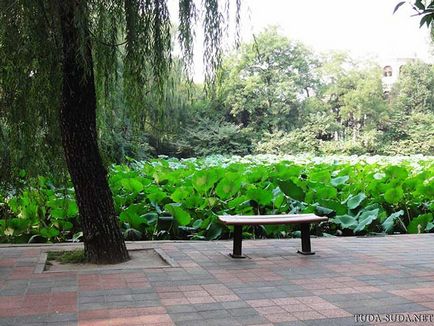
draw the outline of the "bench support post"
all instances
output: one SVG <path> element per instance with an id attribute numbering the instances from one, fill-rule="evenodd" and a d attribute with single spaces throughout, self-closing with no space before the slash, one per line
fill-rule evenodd
<path id="1" fill-rule="evenodd" d="M 234 225 L 234 232 L 233 249 L 233 253 L 229 255 L 233 258 L 244 258 L 246 257 L 242 255 L 242 225 Z"/>
<path id="2" fill-rule="evenodd" d="M 304 255 L 312 255 L 316 253 L 311 251 L 310 231 L 310 224 L 308 223 L 302 223 L 301 226 L 301 242 L 302 248 L 301 252 L 299 249 L 298 253 Z"/>

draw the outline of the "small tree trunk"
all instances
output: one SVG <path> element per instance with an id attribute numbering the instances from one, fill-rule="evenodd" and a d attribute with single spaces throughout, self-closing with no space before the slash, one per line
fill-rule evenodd
<path id="1" fill-rule="evenodd" d="M 63 77 L 62 100 L 60 110 L 60 126 L 64 151 L 67 165 L 75 190 L 80 217 L 80 221 L 83 232 L 85 253 L 90 262 L 99 264 L 104 263 L 118 263 L 130 259 L 118 223 L 114 207 L 111 190 L 108 185 L 107 174 L 101 159 L 98 149 L 96 127 L 96 94 L 94 80 L 91 47 L 87 26 L 80 26 L 80 34 L 76 24 L 77 14 L 86 15 L 85 3 L 75 0 L 64 0 L 59 3 L 59 9 L 63 49 Z M 87 17 L 80 17 L 80 23 L 87 25 Z"/>

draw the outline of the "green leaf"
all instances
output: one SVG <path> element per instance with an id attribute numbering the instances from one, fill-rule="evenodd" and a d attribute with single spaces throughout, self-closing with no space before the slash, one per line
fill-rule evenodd
<path id="1" fill-rule="evenodd" d="M 433 18 L 432 13 L 433 15 L 432 11 L 431 14 L 426 14 L 421 18 L 420 23 L 420 28 L 423 27 L 424 24 L 426 24 L 428 28 L 430 26 L 432 21 L 433 21 Z"/>
<path id="2" fill-rule="evenodd" d="M 227 173 L 220 181 L 217 186 L 215 190 L 215 192 L 219 198 L 223 200 L 227 200 L 233 196 L 240 190 L 241 186 L 241 182 L 242 182 L 240 177 L 241 176 L 236 173 Z"/>
<path id="3" fill-rule="evenodd" d="M 55 208 L 50 211 L 50 215 L 54 218 L 62 218 L 66 216 L 66 211 L 62 208 Z"/>
<path id="4" fill-rule="evenodd" d="M 379 209 L 377 208 L 378 209 L 362 211 L 360 215 L 359 213 L 358 223 L 357 227 L 354 230 L 354 232 L 358 232 L 362 231 L 375 220 L 378 218 Z"/>
<path id="5" fill-rule="evenodd" d="M 395 212 L 390 215 L 382 224 L 383 228 L 386 233 L 388 233 L 392 232 L 395 224 L 395 221 L 399 218 L 404 215 L 404 211 L 402 210 L 397 211 L 399 212 Z"/>
<path id="6" fill-rule="evenodd" d="M 339 215 L 332 219 L 330 220 L 333 222 L 339 225 L 344 229 L 350 229 L 352 230 L 356 228 L 358 224 L 358 223 L 355 217 L 348 215 L 344 214 L 346 215 Z"/>
<path id="7" fill-rule="evenodd" d="M 351 196 L 347 201 L 347 207 L 350 209 L 355 209 L 360 206 L 361 203 L 366 199 L 366 195 L 362 192 L 355 196 Z"/>
<path id="8" fill-rule="evenodd" d="M 137 241 L 142 240 L 142 233 L 139 231 L 133 228 L 127 228 L 123 233 L 123 237 L 124 235 L 125 240 L 133 241 Z"/>
<path id="9" fill-rule="evenodd" d="M 158 214 L 154 212 L 151 212 L 144 214 L 143 217 L 146 221 L 148 225 L 155 224 L 157 222 L 158 218 Z"/>
<path id="10" fill-rule="evenodd" d="M 310 174 L 309 176 L 309 180 L 314 182 L 318 182 L 326 184 L 330 182 L 331 178 L 331 176 L 330 172 L 326 170 L 321 170 L 323 171 L 318 171 Z"/>
<path id="11" fill-rule="evenodd" d="M 189 224 L 191 220 L 191 217 L 189 213 L 181 208 L 180 204 L 174 203 L 170 203 L 172 204 L 167 204 L 164 206 L 165 210 L 171 214 L 176 220 L 178 224 L 184 226 Z"/>
<path id="12" fill-rule="evenodd" d="M 395 7 L 393 11 L 393 14 L 395 14 L 398 9 L 405 3 L 406 3 L 406 1 L 402 1 L 398 3 Z"/>
<path id="13" fill-rule="evenodd" d="M 67 211 L 67 216 L 69 217 L 73 217 L 78 215 L 78 207 L 76 202 L 74 201 L 69 201 Z"/>
<path id="14" fill-rule="evenodd" d="M 68 231 L 72 229 L 73 228 L 73 224 L 71 222 L 67 221 L 66 221 L 62 223 L 62 226 L 63 230 Z"/>
<path id="15" fill-rule="evenodd" d="M 433 220 L 433 214 L 429 213 L 427 214 L 419 215 L 419 216 L 411 220 L 407 228 L 408 233 L 413 234 L 423 233 L 425 231 L 427 224 Z"/>
<path id="16" fill-rule="evenodd" d="M 170 196 L 171 199 L 175 202 L 182 203 L 185 199 L 185 198 L 189 197 L 192 192 L 194 191 L 193 188 L 193 187 L 182 186 L 177 188 L 176 189 Z"/>
<path id="17" fill-rule="evenodd" d="M 387 202 L 391 204 L 397 204 L 403 198 L 404 194 L 403 189 L 400 187 L 394 187 L 390 188 L 385 192 L 384 197 L 386 201 Z"/>
<path id="18" fill-rule="evenodd" d="M 381 173 L 377 172 L 378 173 L 375 173 L 373 177 L 374 177 L 374 179 L 378 180 L 382 180 L 385 176 L 386 178 L 386 174 L 385 173 Z"/>
<path id="19" fill-rule="evenodd" d="M 195 192 L 193 187 L 189 186 L 183 186 L 179 187 L 174 191 L 170 197 L 174 202 L 182 203 L 185 207 L 190 208 L 194 208 L 199 207 L 203 204 L 204 200 L 197 192 Z"/>
<path id="20" fill-rule="evenodd" d="M 143 184 L 136 178 L 125 178 L 120 181 L 121 185 L 128 191 L 137 193 L 142 191 L 144 188 Z"/>
<path id="21" fill-rule="evenodd" d="M 245 196 L 239 196 L 241 197 L 237 197 L 227 203 L 228 207 L 232 209 L 233 209 L 240 205 L 245 205 L 245 203 L 249 201 L 247 197 Z"/>
<path id="22" fill-rule="evenodd" d="M 432 231 L 434 228 L 434 223 L 430 222 L 428 223 L 427 224 L 425 231 L 428 232 Z"/>
<path id="23" fill-rule="evenodd" d="M 141 217 L 141 212 L 143 209 L 140 205 L 134 204 L 133 204 L 120 213 L 119 217 L 120 221 L 124 222 L 129 224 L 129 226 L 135 229 L 140 229 L 142 224 L 143 225 L 147 225 L 147 221 L 142 215 Z"/>
<path id="24" fill-rule="evenodd" d="M 195 220 L 193 224 L 193 228 L 198 229 L 201 227 L 203 221 L 202 219 L 199 219 Z"/>
<path id="25" fill-rule="evenodd" d="M 216 222 L 213 222 L 209 224 L 206 232 L 206 238 L 209 240 L 214 240 L 220 237 L 221 234 L 223 230 L 223 226 L 220 224 Z"/>
<path id="26" fill-rule="evenodd" d="M 423 0 L 415 0 L 414 4 L 419 10 L 424 11 L 425 11 L 425 6 L 423 2 L 421 1 Z"/>
<path id="27" fill-rule="evenodd" d="M 317 198 L 326 199 L 331 199 L 336 198 L 337 194 L 337 192 L 336 188 L 330 186 L 322 185 L 316 189 L 316 196 Z"/>
<path id="28" fill-rule="evenodd" d="M 330 218 L 336 216 L 336 212 L 334 210 L 324 207 L 318 205 L 316 206 L 315 207 L 315 214 L 319 216 L 326 216 Z"/>
<path id="29" fill-rule="evenodd" d="M 331 179 L 331 184 L 335 187 L 342 186 L 340 185 L 345 185 L 348 180 L 349 180 L 349 176 L 347 175 L 339 177 L 338 177 Z"/>
<path id="30" fill-rule="evenodd" d="M 155 189 L 155 190 L 147 195 L 147 198 L 152 202 L 160 204 L 163 200 L 167 198 L 167 194 L 165 192 L 158 189 Z"/>
<path id="31" fill-rule="evenodd" d="M 279 187 L 277 187 L 272 191 L 273 197 L 273 204 L 276 208 L 280 208 L 282 205 L 285 199 L 285 195 L 284 194 Z"/>
<path id="32" fill-rule="evenodd" d="M 59 235 L 60 232 L 57 229 L 49 227 L 43 227 L 45 228 L 41 228 L 40 231 L 39 230 L 41 236 L 45 238 L 50 239 Z"/>
<path id="33" fill-rule="evenodd" d="M 288 196 L 296 200 L 300 201 L 304 201 L 305 197 L 305 193 L 302 188 L 301 188 L 295 184 L 295 183 L 290 180 L 279 180 L 278 183 L 279 188 Z"/>
<path id="34" fill-rule="evenodd" d="M 271 204 L 273 197 L 273 195 L 271 191 L 264 189 L 249 189 L 246 194 L 247 198 L 254 201 L 260 205 L 265 206 Z"/>
<path id="35" fill-rule="evenodd" d="M 348 212 L 348 208 L 340 202 L 336 200 L 327 200 L 319 199 L 318 202 L 319 205 L 326 208 L 330 209 L 336 212 L 336 215 L 344 215 Z"/>
<path id="36" fill-rule="evenodd" d="M 75 233 L 72 238 L 72 241 L 75 242 L 79 242 L 80 240 L 83 236 L 83 232 L 80 231 L 80 232 Z"/>
<path id="37" fill-rule="evenodd" d="M 290 178 L 291 177 L 298 177 L 303 169 L 303 167 L 287 162 L 281 162 L 277 164 L 274 167 L 276 171 L 275 176 L 280 179 L 284 179 L 285 180 Z"/>
<path id="38" fill-rule="evenodd" d="M 215 170 L 202 170 L 200 171 L 195 173 L 192 178 L 192 184 L 193 186 L 199 193 L 204 194 L 214 186 L 214 185 L 217 181 L 219 177 L 216 172 Z"/>
<path id="39" fill-rule="evenodd" d="M 387 167 L 384 171 L 389 178 L 390 179 L 404 180 L 405 179 L 408 177 L 408 172 L 406 168 L 405 167 L 392 165 L 392 166 Z"/>

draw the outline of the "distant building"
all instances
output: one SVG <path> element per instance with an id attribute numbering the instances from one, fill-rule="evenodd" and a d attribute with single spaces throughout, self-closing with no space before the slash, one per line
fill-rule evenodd
<path id="1" fill-rule="evenodd" d="M 383 90 L 385 94 L 389 94 L 392 89 L 393 85 L 398 79 L 401 72 L 402 67 L 406 64 L 416 61 L 416 58 L 392 58 L 394 59 L 382 60 L 380 64 L 383 70 L 382 81 L 383 86 Z"/>

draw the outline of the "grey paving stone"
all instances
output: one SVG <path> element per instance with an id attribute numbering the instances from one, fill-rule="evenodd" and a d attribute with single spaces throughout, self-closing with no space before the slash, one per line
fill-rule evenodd
<path id="1" fill-rule="evenodd" d="M 141 294 L 133 294 L 131 295 L 133 299 L 133 300 L 138 301 L 145 300 L 158 300 L 159 298 L 158 294 L 156 293 L 143 293 Z"/>
<path id="2" fill-rule="evenodd" d="M 46 322 L 51 323 L 56 323 L 56 324 L 64 322 L 68 322 L 72 323 L 73 322 L 77 322 L 77 315 L 74 313 L 67 313 L 63 314 L 51 314 L 47 316 Z"/>
<path id="3" fill-rule="evenodd" d="M 102 309 L 107 308 L 107 305 L 104 303 L 106 302 L 90 302 L 88 303 L 84 303 L 79 305 L 80 312 L 81 311 L 91 310 Z"/>
<path id="4" fill-rule="evenodd" d="M 211 319 L 222 318 L 226 318 L 231 317 L 230 313 L 226 310 L 223 309 L 219 310 L 214 310 L 204 311 L 199 313 L 202 317 L 204 319 Z"/>
<path id="5" fill-rule="evenodd" d="M 288 297 L 288 294 L 286 292 L 280 291 L 275 291 L 273 292 L 267 292 L 263 294 L 265 294 L 265 298 L 270 299 L 283 298 Z"/>
<path id="6" fill-rule="evenodd" d="M 426 307 L 416 304 L 401 304 L 397 305 L 383 306 L 374 305 L 370 306 L 352 307 L 348 307 L 344 309 L 353 314 L 377 314 L 398 313 L 415 312 L 422 311 L 426 311 L 427 309 Z"/>
<path id="7" fill-rule="evenodd" d="M 222 302 L 222 306 L 226 309 L 243 308 L 251 307 L 244 301 L 229 301 L 227 302 Z"/>
<path id="8" fill-rule="evenodd" d="M 296 320 L 298 321 L 291 321 L 287 322 L 275 323 L 272 325 L 279 326 L 306 326 L 306 324 L 302 321 Z"/>
<path id="9" fill-rule="evenodd" d="M 171 313 L 169 314 L 173 322 L 177 323 L 178 322 L 187 321 L 202 320 L 204 319 L 202 315 L 196 312 L 187 312 L 189 313 L 184 312 L 181 312 L 177 313 Z"/>
<path id="10" fill-rule="evenodd" d="M 175 325 L 178 326 L 203 326 L 207 325 L 202 318 L 201 320 L 188 320 L 175 322 Z"/>
<path id="11" fill-rule="evenodd" d="M 48 293 L 52 292 L 52 288 L 50 287 L 40 287 L 32 288 L 28 287 L 26 291 L 26 294 L 37 294 Z"/>
<path id="12" fill-rule="evenodd" d="M 155 289 L 151 287 L 146 287 L 148 288 L 130 288 L 130 293 L 133 294 L 142 294 L 151 293 L 155 293 Z"/>
<path id="13" fill-rule="evenodd" d="M 105 296 L 101 295 L 99 296 L 83 297 L 79 297 L 78 301 L 80 305 L 80 306 L 84 304 L 93 303 L 104 303 L 105 301 Z"/>
<path id="14" fill-rule="evenodd" d="M 166 309 L 169 314 L 176 313 L 187 313 L 196 312 L 196 310 L 194 306 L 192 305 L 175 305 L 171 306 L 167 306 Z"/>
<path id="15" fill-rule="evenodd" d="M 203 311 L 214 310 L 219 310 L 223 309 L 223 307 L 221 303 L 208 303 L 204 304 L 196 304 L 192 305 L 195 309 L 195 310 L 199 312 Z"/>
<path id="16" fill-rule="evenodd" d="M 304 324 L 308 326 L 353 326 L 351 325 L 358 326 L 366 326 L 371 325 L 368 323 L 356 322 L 354 318 L 355 317 L 346 317 L 342 318 L 333 318 L 325 319 L 307 320 L 303 321 Z"/>
<path id="17" fill-rule="evenodd" d="M 258 313 L 257 315 L 251 315 L 235 316 L 232 318 L 241 324 L 246 326 L 251 325 L 266 324 L 270 322 L 262 316 L 261 317 Z"/>
<path id="18" fill-rule="evenodd" d="M 134 301 L 133 296 L 128 294 L 129 295 L 106 295 L 105 298 L 106 302 L 121 302 Z"/>
<path id="19" fill-rule="evenodd" d="M 242 293 L 238 294 L 239 297 L 244 300 L 250 300 L 263 299 L 267 299 L 268 297 L 268 293 L 257 292 L 255 293 Z"/>
<path id="20" fill-rule="evenodd" d="M 236 317 L 239 316 L 257 315 L 258 314 L 256 310 L 253 308 L 235 308 L 231 309 L 228 309 L 228 311 L 231 315 Z"/>
<path id="21" fill-rule="evenodd" d="M 206 319 L 202 321 L 204 323 L 201 325 L 218 326 L 229 326 L 227 325 L 239 326 L 241 325 L 236 319 L 232 318 L 221 318 L 217 319 Z"/>
<path id="22" fill-rule="evenodd" d="M 52 292 L 76 292 L 78 290 L 78 286 L 74 285 L 75 286 L 55 286 L 55 285 L 51 288 Z"/>
<path id="23" fill-rule="evenodd" d="M 0 290 L 0 296 L 10 296 L 23 295 L 28 290 L 25 288 L 19 288 L 15 289 L 6 289 Z"/>
<path id="24" fill-rule="evenodd" d="M 18 325 L 18 324 L 15 317 L 0 317 L 0 325 L 3 326 L 14 326 Z"/>

